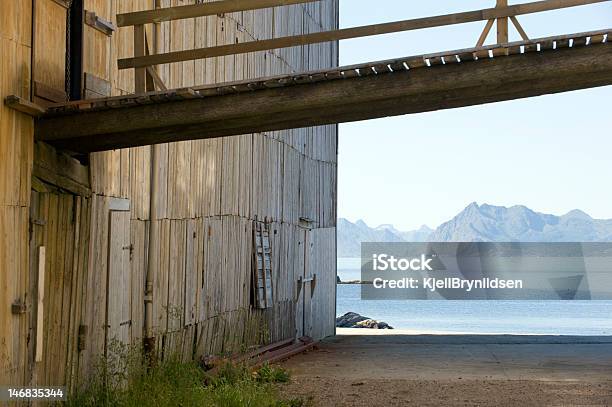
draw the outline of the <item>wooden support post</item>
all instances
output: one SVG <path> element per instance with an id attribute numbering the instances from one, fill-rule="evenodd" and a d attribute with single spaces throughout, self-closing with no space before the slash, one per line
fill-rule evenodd
<path id="1" fill-rule="evenodd" d="M 163 82 L 157 71 L 154 67 L 150 66 L 149 65 L 146 69 L 147 73 L 156 89 L 147 89 L 150 90 L 167 90 L 167 88 Z"/>
<path id="2" fill-rule="evenodd" d="M 508 17 L 499 17 L 497 20 L 497 43 L 500 44 L 509 42 L 508 31 Z M 508 0 L 497 0 L 496 7 L 502 8 L 504 7 L 508 7 Z"/>
<path id="3" fill-rule="evenodd" d="M 145 32 L 145 28 L 143 24 L 139 25 L 134 25 L 134 57 L 144 57 L 146 53 Z M 135 91 L 136 94 L 146 92 L 146 67 L 135 68 L 135 77 L 134 81 Z"/>
<path id="4" fill-rule="evenodd" d="M 152 91 L 159 90 L 167 90 L 167 88 L 163 82 L 155 66 L 147 66 L 146 69 L 147 78 L 146 79 L 146 92 Z M 145 33 L 145 49 L 146 55 L 152 55 L 156 54 L 155 49 L 155 45 L 153 45 L 153 51 L 150 51 L 150 46 L 148 37 Z M 156 33 L 160 30 L 157 23 L 154 28 Z M 153 42 L 157 41 L 154 37 Z"/>

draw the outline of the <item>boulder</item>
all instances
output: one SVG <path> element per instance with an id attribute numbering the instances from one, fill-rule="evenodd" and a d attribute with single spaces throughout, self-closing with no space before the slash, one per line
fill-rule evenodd
<path id="1" fill-rule="evenodd" d="M 349 312 L 336 318 L 336 326 L 344 328 L 357 328 L 380 329 L 394 329 L 386 323 L 377 321 L 368 317 L 366 317 L 354 312 Z"/>

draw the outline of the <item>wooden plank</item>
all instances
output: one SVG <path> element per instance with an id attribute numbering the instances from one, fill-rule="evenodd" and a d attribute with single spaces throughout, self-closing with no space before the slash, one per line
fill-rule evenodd
<path id="1" fill-rule="evenodd" d="M 45 84 L 41 82 L 34 81 L 33 85 L 33 91 L 34 95 L 42 99 L 52 102 L 58 103 L 67 101 L 68 99 L 67 95 L 63 89 L 59 89 Z"/>
<path id="2" fill-rule="evenodd" d="M 292 87 L 290 92 L 285 88 L 246 92 L 241 94 L 188 100 L 156 105 L 145 105 L 132 109 L 92 112 L 66 117 L 43 118 L 37 124 L 35 137 L 81 151 L 149 144 L 162 142 L 223 136 L 301 127 L 399 114 L 403 114 L 484 103 L 497 100 L 507 100 L 588 87 L 603 86 L 612 83 L 612 48 L 605 44 L 535 54 L 529 53 L 494 59 L 482 59 L 475 63 L 438 66 L 435 73 L 428 69 L 418 69 L 377 76 L 319 82 L 316 86 L 301 85 Z M 443 92 L 459 92 L 459 83 L 465 90 L 448 104 L 439 98 Z M 504 87 L 504 91 L 493 85 L 503 81 L 517 85 Z M 494 89 L 482 86 L 484 82 L 491 83 Z"/>
<path id="3" fill-rule="evenodd" d="M 116 211 L 129 211 L 130 209 L 130 201 L 129 199 L 121 198 L 115 198 L 111 197 L 109 198 L 108 199 L 108 206 L 109 210 Z"/>
<path id="4" fill-rule="evenodd" d="M 118 69 L 125 69 L 143 67 L 161 64 L 260 51 L 349 39 L 377 35 L 471 22 L 503 18 L 515 15 L 520 15 L 609 1 L 611 0 L 544 0 L 542 1 L 504 7 L 498 7 L 467 12 L 371 25 L 278 38 L 189 50 L 178 51 L 146 56 L 137 56 L 118 60 Z"/>
<path id="5" fill-rule="evenodd" d="M 77 182 L 70 178 L 55 172 L 50 172 L 35 163 L 32 172 L 32 176 L 36 177 L 39 179 L 61 188 L 65 190 L 79 195 L 85 197 L 91 196 L 91 192 L 90 188 Z"/>
<path id="6" fill-rule="evenodd" d="M 309 341 L 300 341 L 295 344 L 288 346 L 272 352 L 267 353 L 263 359 L 258 363 L 254 366 L 258 366 L 264 363 L 276 363 L 288 359 L 293 356 L 307 351 L 315 346 L 317 343 L 311 340 Z"/>
<path id="7" fill-rule="evenodd" d="M 85 92 L 92 92 L 96 94 L 96 97 L 110 97 L 112 89 L 110 82 L 94 75 L 88 72 L 84 72 L 84 87 Z M 85 96 L 89 99 L 90 97 Z"/>
<path id="8" fill-rule="evenodd" d="M 271 7 L 314 2 L 319 0 L 222 0 L 209 3 L 181 6 L 118 14 L 117 17 L 117 25 L 120 27 L 151 23 L 157 23 L 174 20 L 207 16 L 221 15 L 228 13 L 267 8 Z"/>
<path id="9" fill-rule="evenodd" d="M 15 95 L 8 95 L 4 100 L 5 106 L 18 111 L 26 114 L 33 117 L 39 117 L 44 114 L 46 110 L 42 107 L 34 103 Z"/>
<path id="10" fill-rule="evenodd" d="M 108 36 L 112 36 L 113 32 L 116 31 L 116 27 L 112 22 L 104 20 L 102 17 L 97 16 L 95 12 L 85 10 L 85 23 L 89 26 Z"/>
<path id="11" fill-rule="evenodd" d="M 48 178 L 47 173 L 53 173 L 79 184 L 83 187 L 89 188 L 90 176 L 88 167 L 83 165 L 77 160 L 70 156 L 62 152 L 58 152 L 52 147 L 44 143 L 34 143 L 34 163 L 35 167 L 39 167 L 40 174 L 35 176 L 52 183 Z"/>
<path id="12" fill-rule="evenodd" d="M 520 35 L 523 40 L 527 41 L 530 39 L 529 38 L 522 26 L 519 22 L 516 16 L 511 16 L 510 19 Z"/>
<path id="13" fill-rule="evenodd" d="M 485 42 L 495 21 L 495 19 L 489 19 L 486 24 L 477 42 L 476 47 L 480 47 L 480 46 L 484 45 Z"/>
<path id="14" fill-rule="evenodd" d="M 146 68 L 146 72 L 150 75 L 155 86 L 160 90 L 166 90 L 168 89 L 159 75 L 157 71 L 154 67 L 150 66 Z"/>
<path id="15" fill-rule="evenodd" d="M 107 303 L 107 346 L 112 339 L 124 344 L 129 344 L 131 319 L 130 294 L 131 290 L 130 267 L 130 256 L 131 250 L 129 212 L 110 210 L 109 243 Z"/>
<path id="16" fill-rule="evenodd" d="M 44 311 L 45 276 L 46 254 L 46 250 L 44 246 L 40 246 L 38 252 L 38 282 L 37 305 L 37 327 L 35 362 L 42 362 L 43 358 L 44 320 L 43 322 Z"/>

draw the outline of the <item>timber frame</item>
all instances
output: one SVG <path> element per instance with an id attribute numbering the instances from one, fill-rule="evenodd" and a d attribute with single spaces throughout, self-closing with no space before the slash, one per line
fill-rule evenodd
<path id="1" fill-rule="evenodd" d="M 144 24 L 175 19 L 188 18 L 207 15 L 215 10 L 215 4 L 218 3 L 216 10 L 239 11 L 238 7 L 230 7 L 230 1 L 215 2 L 197 6 L 191 6 L 183 11 L 184 7 L 178 7 L 137 13 L 127 16 L 118 16 L 120 26 L 134 25 L 135 57 L 118 59 L 118 69 L 135 68 L 137 82 L 144 83 L 145 72 L 142 68 L 162 64 L 260 51 L 355 38 L 473 22 L 488 21 L 476 46 L 482 46 L 495 20 L 497 20 L 497 44 L 508 43 L 508 22 L 510 18 L 524 40 L 528 40 L 527 35 L 515 16 L 605 2 L 611 0 L 545 0 L 509 6 L 507 0 L 497 0 L 496 7 L 471 11 L 407 20 L 300 35 L 188 50 L 177 51 L 153 55 L 144 55 Z M 244 10 L 248 9 L 309 2 L 305 0 L 282 1 L 278 0 L 251 0 L 252 5 L 247 8 L 246 2 L 240 2 Z M 136 93 L 144 92 L 144 85 L 136 89 Z"/>
<path id="2" fill-rule="evenodd" d="M 612 84 L 612 50 L 608 39 L 612 30 L 590 32 L 424 55 L 301 74 L 162 92 L 153 92 L 138 96 L 126 96 L 58 105 L 51 108 L 37 121 L 36 138 L 76 152 L 87 152 L 184 140 L 209 138 L 344 122 L 475 105 Z"/>
<path id="3" fill-rule="evenodd" d="M 536 39 L 531 40 L 515 16 L 609 1 L 605 0 L 545 0 L 509 6 L 507 0 L 498 0 L 494 8 L 366 26 L 164 53 L 151 53 L 147 44 L 145 24 L 205 16 L 220 13 L 313 2 L 317 0 L 224 0 L 209 3 L 135 12 L 116 16 L 119 27 L 134 26 L 134 57 L 118 60 L 119 69 L 134 68 L 134 95 L 52 104 L 44 108 L 13 96 L 4 103 L 16 109 L 38 117 L 35 132 L 36 139 L 79 153 L 83 153 L 187 140 L 202 139 L 330 124 L 494 102 L 612 84 L 612 62 L 608 29 L 604 30 Z M 156 65 L 276 49 L 374 35 L 470 22 L 487 21 L 474 48 L 457 50 L 284 76 L 167 90 L 156 70 Z M 509 21 L 516 27 L 523 41 L 508 42 Z M 483 44 L 497 21 L 497 44 L 488 46 Z"/>

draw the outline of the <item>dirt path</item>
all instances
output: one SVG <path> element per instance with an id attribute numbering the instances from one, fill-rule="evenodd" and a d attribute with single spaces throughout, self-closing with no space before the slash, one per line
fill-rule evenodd
<path id="1" fill-rule="evenodd" d="M 339 335 L 321 343 L 317 350 L 296 357 L 283 364 L 292 372 L 293 382 L 280 388 L 285 396 L 312 398 L 313 404 L 319 406 L 428 406 L 451 405 L 482 406 L 612 406 L 612 338 L 588 337 L 508 336 L 490 335 Z"/>

